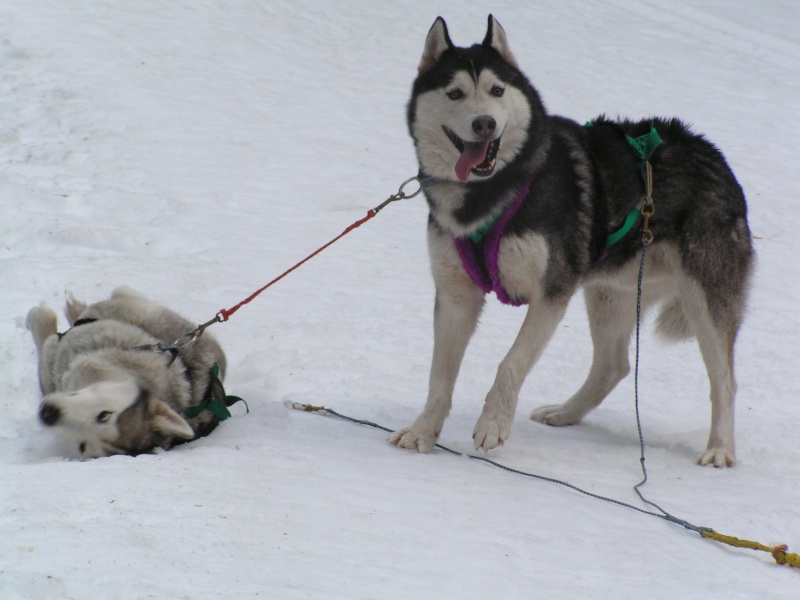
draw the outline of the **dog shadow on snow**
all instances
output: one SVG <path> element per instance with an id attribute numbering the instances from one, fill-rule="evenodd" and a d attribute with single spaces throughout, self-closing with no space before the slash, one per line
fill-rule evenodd
<path id="1" fill-rule="evenodd" d="M 534 443 L 545 440 L 549 450 L 563 451 L 573 454 L 579 451 L 588 454 L 603 454 L 606 448 L 608 453 L 621 450 L 639 455 L 640 440 L 634 415 L 625 415 L 624 421 L 620 420 L 618 412 L 601 408 L 578 424 L 566 427 L 553 427 L 532 422 L 523 422 L 513 441 L 519 442 L 520 436 L 529 439 Z M 700 429 L 675 433 L 662 429 L 648 428 L 645 418 L 642 425 L 645 450 L 665 450 L 694 461 L 696 457 L 696 446 L 704 440 L 704 432 Z"/>

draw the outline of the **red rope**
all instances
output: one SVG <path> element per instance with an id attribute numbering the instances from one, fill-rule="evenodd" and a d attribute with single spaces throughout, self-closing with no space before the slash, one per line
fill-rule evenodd
<path id="1" fill-rule="evenodd" d="M 250 302 L 267 289 L 301 266 L 305 263 L 343 237 L 375 216 L 379 212 L 375 209 L 370 209 L 365 217 L 352 224 L 348 227 L 340 234 L 296 264 L 262 287 L 247 298 L 229 309 L 223 309 L 219 311 L 216 321 L 221 322 L 225 322 L 237 311 L 243 306 Z"/>
<path id="2" fill-rule="evenodd" d="M 185 345 L 192 342 L 204 332 L 206 328 L 218 322 L 225 322 L 244 305 L 250 302 L 267 289 L 304 264 L 312 258 L 355 229 L 368 221 L 389 204 L 396 201 L 415 197 L 422 192 L 422 186 L 418 177 L 412 177 L 402 183 L 397 193 L 393 194 L 379 205 L 369 210 L 366 216 L 350 225 L 340 234 L 249 296 L 241 302 L 230 308 L 220 310 L 214 318 L 201 325 L 195 330 L 176 340 L 175 344 Z M 406 193 L 405 188 L 414 182 L 420 185 L 415 191 Z"/>

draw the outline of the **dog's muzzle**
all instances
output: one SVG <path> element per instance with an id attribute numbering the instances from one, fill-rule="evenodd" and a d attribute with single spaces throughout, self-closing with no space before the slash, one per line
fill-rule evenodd
<path id="1" fill-rule="evenodd" d="M 492 139 L 496 132 L 496 122 L 492 117 L 485 116 L 474 119 L 472 126 L 473 130 L 480 141 L 469 142 L 461 138 L 451 129 L 442 124 L 442 129 L 452 144 L 461 154 L 455 166 L 456 175 L 461 182 L 466 182 L 471 172 L 480 177 L 487 177 L 493 174 L 497 155 L 500 146 L 501 136 Z"/>

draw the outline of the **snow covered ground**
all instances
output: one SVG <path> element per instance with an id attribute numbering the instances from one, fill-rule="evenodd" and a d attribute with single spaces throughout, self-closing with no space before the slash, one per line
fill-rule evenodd
<path id="1" fill-rule="evenodd" d="M 397 203 L 213 330 L 229 355 L 228 391 L 247 398 L 251 412 L 240 410 L 207 439 L 154 455 L 76 462 L 37 424 L 38 389 L 33 345 L 23 323 L 29 308 L 42 302 L 60 310 L 66 291 L 93 302 L 125 282 L 200 323 L 229 307 L 342 230 L 392 193 L 417 170 L 403 111 L 427 30 L 438 13 L 446 17 L 455 43 L 467 45 L 483 38 L 488 3 L 417 0 L 386 2 L 155 0 L 116 1 L 0 0 L 0 340 L 0 597 L 14 599 L 413 598 L 797 598 L 800 572 L 775 565 L 767 554 L 728 549 L 669 523 L 439 451 L 422 456 L 391 447 L 382 431 L 286 409 L 285 400 L 315 403 L 396 429 L 411 422 L 425 400 L 430 352 L 433 290 L 426 257 L 424 200 Z M 497 0 L 490 8 L 507 30 L 513 51 L 553 112 L 584 120 L 603 112 L 631 116 L 680 115 L 722 147 L 748 195 L 759 260 L 749 313 L 737 345 L 737 467 L 731 471 L 696 467 L 692 461 L 705 445 L 710 413 L 705 375 L 695 345 L 664 346 L 643 333 L 641 395 L 650 479 L 645 493 L 677 516 L 724 533 L 800 550 L 800 411 L 795 374 L 800 326 L 800 265 L 798 155 L 800 151 L 800 9 L 794 0 L 758 2 L 720 0 L 519 2 Z M 533 407 L 567 398 L 586 376 L 591 353 L 581 298 L 577 298 L 523 390 L 512 436 L 491 458 L 639 505 L 631 488 L 640 478 L 632 380 L 627 380 L 579 427 L 553 430 L 525 418 Z M 491 302 L 468 353 L 441 443 L 470 452 L 472 428 L 499 361 L 512 340 L 524 313 Z"/>

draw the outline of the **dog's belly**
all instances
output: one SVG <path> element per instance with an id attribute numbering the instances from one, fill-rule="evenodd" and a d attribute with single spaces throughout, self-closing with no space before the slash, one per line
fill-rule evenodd
<path id="1" fill-rule="evenodd" d="M 677 291 L 675 287 L 676 281 L 676 276 L 682 272 L 680 254 L 678 248 L 673 244 L 662 242 L 655 245 L 648 250 L 643 276 L 644 286 L 648 294 L 658 297 L 674 295 Z M 584 285 L 605 285 L 622 292 L 632 292 L 636 290 L 638 285 L 638 277 L 642 253 L 638 252 L 625 263 L 619 267 L 610 271 L 601 271 L 588 277 Z"/>

